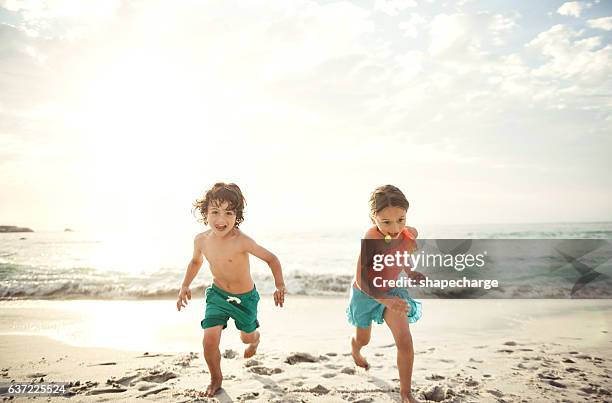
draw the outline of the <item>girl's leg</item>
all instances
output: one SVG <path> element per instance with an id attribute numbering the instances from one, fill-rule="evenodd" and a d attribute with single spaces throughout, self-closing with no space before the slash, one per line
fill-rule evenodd
<path id="1" fill-rule="evenodd" d="M 400 396 L 403 402 L 408 402 L 413 403 L 418 401 L 412 396 L 411 389 L 412 374 L 414 357 L 413 343 L 407 319 L 406 314 L 392 311 L 389 309 L 385 309 L 384 314 L 384 319 L 393 334 L 397 349 L 397 366 L 399 371 L 400 385 Z"/>
<path id="2" fill-rule="evenodd" d="M 221 387 L 222 381 L 221 363 L 220 365 L 221 355 L 219 349 L 221 334 L 223 327 L 220 325 L 204 329 L 204 336 L 203 340 L 204 356 L 208 366 L 211 378 L 210 383 L 206 389 L 205 396 L 210 397 L 214 396 Z"/>
<path id="3" fill-rule="evenodd" d="M 357 366 L 367 369 L 369 369 L 369 365 L 366 359 L 362 356 L 360 352 L 361 348 L 369 343 L 371 335 L 371 326 L 365 328 L 361 328 L 357 327 L 355 336 L 351 340 L 351 346 L 352 356 Z"/>
<path id="4" fill-rule="evenodd" d="M 260 333 L 256 330 L 250 333 L 246 333 L 242 331 L 240 333 L 240 337 L 242 342 L 249 345 L 244 352 L 244 358 L 249 358 L 255 355 L 260 339 Z"/>

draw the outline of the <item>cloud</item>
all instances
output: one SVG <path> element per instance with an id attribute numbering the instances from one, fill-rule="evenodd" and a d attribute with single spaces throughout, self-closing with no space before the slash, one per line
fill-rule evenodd
<path id="1" fill-rule="evenodd" d="M 612 16 L 607 16 L 609 17 L 604 17 L 595 19 L 591 19 L 587 21 L 587 25 L 592 28 L 601 29 L 607 31 L 608 31 L 612 30 Z"/>
<path id="2" fill-rule="evenodd" d="M 374 5 L 374 9 L 382 12 L 386 14 L 391 16 L 395 16 L 399 14 L 406 9 L 411 8 L 417 7 L 417 4 L 415 0 L 376 0 Z"/>
<path id="3" fill-rule="evenodd" d="M 424 28 L 427 22 L 427 19 L 416 13 L 411 13 L 409 19 L 401 22 L 400 22 L 398 26 L 400 30 L 404 32 L 404 36 L 412 38 L 419 36 L 419 32 L 424 30 Z"/>
<path id="4" fill-rule="evenodd" d="M 581 14 L 585 7 L 584 3 L 577 1 L 571 2 L 566 2 L 557 9 L 557 13 L 567 16 L 580 17 Z"/>
<path id="5" fill-rule="evenodd" d="M 546 31 L 540 33 L 525 46 L 538 51 L 547 59 L 544 64 L 534 70 L 534 75 L 542 77 L 555 77 L 569 80 L 573 80 L 577 83 L 584 82 L 599 83 L 599 85 L 609 82 L 612 75 L 612 44 L 604 45 L 601 37 L 595 36 L 583 38 L 584 32 L 575 30 L 564 25 L 558 24 Z"/>
<path id="6" fill-rule="evenodd" d="M 521 16 L 517 13 L 511 13 L 507 15 L 490 13 L 485 11 L 474 14 L 459 13 L 451 14 L 438 14 L 432 20 L 429 26 L 430 41 L 429 52 L 434 55 L 445 55 L 453 57 L 462 57 L 467 54 L 478 55 L 488 45 L 500 45 L 505 42 L 504 36 L 511 32 L 517 26 L 515 21 Z"/>

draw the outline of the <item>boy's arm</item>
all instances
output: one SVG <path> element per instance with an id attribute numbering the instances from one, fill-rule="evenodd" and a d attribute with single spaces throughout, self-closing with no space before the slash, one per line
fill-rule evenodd
<path id="1" fill-rule="evenodd" d="M 270 268 L 275 281 L 276 290 L 274 294 L 275 305 L 283 307 L 284 299 L 286 291 L 285 285 L 282 272 L 282 268 L 279 259 L 274 254 L 258 244 L 251 238 L 243 234 L 245 250 L 249 253 L 266 262 Z"/>
<path id="2" fill-rule="evenodd" d="M 179 310 L 187 305 L 187 301 L 191 299 L 191 293 L 189 286 L 201 268 L 203 261 L 203 255 L 200 244 L 200 234 L 194 240 L 194 249 L 192 258 L 188 265 L 179 293 L 177 304 L 177 309 Z"/>

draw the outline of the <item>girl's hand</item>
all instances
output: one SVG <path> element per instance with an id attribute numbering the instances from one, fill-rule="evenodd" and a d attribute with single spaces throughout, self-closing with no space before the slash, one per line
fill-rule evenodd
<path id="1" fill-rule="evenodd" d="M 281 285 L 277 285 L 276 287 L 276 291 L 274 293 L 274 298 L 275 306 L 278 306 L 283 307 L 285 294 L 286 294 L 286 289 L 284 285 L 285 284 Z"/>
<path id="2" fill-rule="evenodd" d="M 191 298 L 191 292 L 188 286 L 182 286 L 179 292 L 178 299 L 176 303 L 177 309 L 180 312 L 181 308 L 186 307 L 188 302 Z"/>
<path id="3" fill-rule="evenodd" d="M 420 272 L 412 271 L 408 274 L 408 277 L 412 279 L 417 285 L 422 281 L 424 281 L 426 280 L 426 276 Z"/>
<path id="4" fill-rule="evenodd" d="M 410 308 L 406 301 L 400 298 L 389 298 L 381 301 L 385 307 L 391 310 L 392 311 L 404 314 L 408 313 Z"/>

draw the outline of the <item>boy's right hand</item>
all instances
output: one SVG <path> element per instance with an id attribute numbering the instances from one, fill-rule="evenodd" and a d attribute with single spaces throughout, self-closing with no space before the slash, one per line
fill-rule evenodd
<path id="1" fill-rule="evenodd" d="M 191 298 L 191 292 L 189 288 L 189 287 L 182 286 L 179 292 L 178 299 L 176 305 L 179 312 L 181 308 L 186 307 L 188 302 Z"/>
<path id="2" fill-rule="evenodd" d="M 385 307 L 395 312 L 406 314 L 408 313 L 410 308 L 406 301 L 404 299 L 398 298 L 387 298 L 389 299 L 384 299 L 382 302 Z"/>

